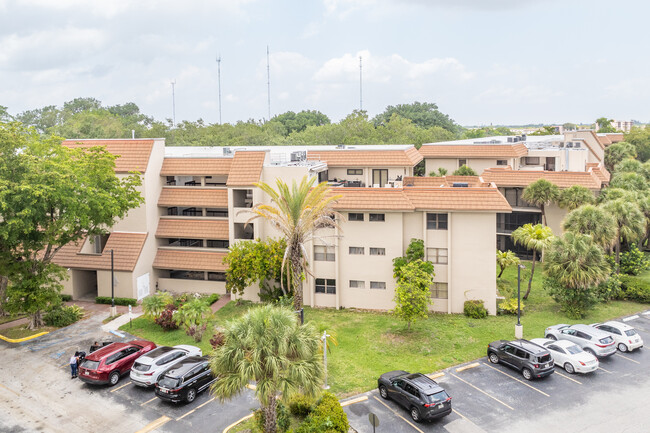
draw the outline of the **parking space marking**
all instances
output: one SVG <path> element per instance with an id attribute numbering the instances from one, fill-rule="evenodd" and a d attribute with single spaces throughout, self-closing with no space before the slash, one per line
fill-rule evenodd
<path id="1" fill-rule="evenodd" d="M 616 353 L 615 356 L 625 359 L 631 362 L 633 362 L 637 364 L 641 364 L 640 362 L 623 355 L 619 353 Z"/>
<path id="2" fill-rule="evenodd" d="M 112 389 L 110 392 L 112 393 L 117 391 L 133 383 L 130 380 L 129 382 L 117 388 Z"/>
<path id="3" fill-rule="evenodd" d="M 434 380 L 441 377 L 445 375 L 445 373 L 443 372 L 438 372 L 440 373 L 431 374 L 426 376 L 430 378 L 430 379 Z"/>
<path id="4" fill-rule="evenodd" d="M 452 411 L 468 422 L 478 427 L 474 422 L 469 419 L 464 415 L 459 412 L 455 409 L 452 409 Z"/>
<path id="5" fill-rule="evenodd" d="M 470 383 L 453 374 L 454 373 L 450 373 L 451 375 L 459 380 L 464 383 L 468 385 L 487 396 L 500 403 L 506 407 L 514 411 L 514 408 L 505 403 L 493 396 L 484 391 Z"/>
<path id="6" fill-rule="evenodd" d="M 202 407 L 215 400 L 217 398 L 215 397 L 214 397 L 209 400 L 205 402 L 197 407 L 189 411 L 183 415 L 178 418 L 176 418 L 176 421 L 178 421 L 187 416 L 191 414 Z"/>
<path id="7" fill-rule="evenodd" d="M 579 381 L 563 374 L 559 373 L 556 367 L 555 373 L 553 374 L 559 375 L 559 376 L 574 382 L 581 385 L 583 384 Z"/>
<path id="8" fill-rule="evenodd" d="M 622 319 L 625 322 L 639 318 L 639 316 L 638 315 L 634 315 L 632 316 L 626 317 Z"/>
<path id="9" fill-rule="evenodd" d="M 368 400 L 368 397 L 366 396 L 362 396 L 360 397 L 343 402 L 342 402 L 339 404 L 343 407 L 353 404 Z"/>
<path id="10" fill-rule="evenodd" d="M 599 366 L 598 369 L 601 370 L 602 370 L 609 374 L 612 374 L 612 372 L 605 369 Z"/>
<path id="11" fill-rule="evenodd" d="M 158 398 L 157 396 L 145 402 L 140 404 L 141 407 L 157 399 Z"/>
<path id="12" fill-rule="evenodd" d="M 511 375 L 501 371 L 500 370 L 489 365 L 484 363 L 484 365 L 508 377 L 532 389 L 547 397 L 550 397 L 550 395 L 534 387 L 527 383 L 512 376 Z"/>
<path id="13" fill-rule="evenodd" d="M 424 432 L 405 418 L 402 416 L 392 408 L 375 396 L 373 396 L 376 400 L 387 408 L 397 416 L 403 420 L 420 433 L 424 433 Z"/>
<path id="14" fill-rule="evenodd" d="M 230 429 L 244 421 L 253 417 L 254 415 L 255 414 L 250 414 L 246 416 L 233 423 L 226 427 L 223 431 L 223 433 L 227 433 Z"/>
<path id="15" fill-rule="evenodd" d="M 2 384 L 0 384 L 0 388 L 1 387 L 13 393 L 17 396 L 19 396 L 21 395 L 17 392 L 6 386 Z"/>
<path id="16" fill-rule="evenodd" d="M 171 418 L 167 416 L 163 416 L 152 422 L 143 428 L 137 431 L 136 433 L 146 433 L 156 429 L 160 427 L 169 421 Z"/>
<path id="17" fill-rule="evenodd" d="M 456 372 L 460 372 L 465 370 L 477 367 L 480 365 L 478 362 L 474 362 L 474 363 L 457 368 L 456 367 Z"/>

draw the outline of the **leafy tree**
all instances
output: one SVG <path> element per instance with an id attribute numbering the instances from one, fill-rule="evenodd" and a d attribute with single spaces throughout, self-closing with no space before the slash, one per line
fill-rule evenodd
<path id="1" fill-rule="evenodd" d="M 609 276 L 610 268 L 603 250 L 593 240 L 591 236 L 575 233 L 567 232 L 562 237 L 554 239 L 546 250 L 545 255 L 545 271 L 547 276 L 557 284 L 551 284 L 551 293 L 556 302 L 560 303 L 567 314 L 574 319 L 584 317 L 586 310 L 595 304 L 597 298 L 595 289 L 597 285 L 607 280 Z"/>
<path id="2" fill-rule="evenodd" d="M 83 98 L 76 98 L 71 101 L 65 102 L 63 106 L 63 114 L 64 118 L 79 113 L 86 111 L 92 111 L 101 109 L 102 107 L 101 101 L 91 97 L 87 97 Z"/>
<path id="3" fill-rule="evenodd" d="M 497 278 L 500 278 L 507 267 L 520 264 L 520 260 L 515 254 L 515 253 L 509 250 L 507 251 L 503 251 L 497 250 L 497 263 L 500 268 L 500 272 Z"/>
<path id="4" fill-rule="evenodd" d="M 596 131 L 599 133 L 612 133 L 617 132 L 616 128 L 614 128 L 611 124 L 612 120 L 605 117 L 601 117 L 601 118 L 596 119 L 596 126 L 598 130 Z"/>
<path id="5" fill-rule="evenodd" d="M 540 136 L 553 135 L 557 134 L 556 128 L 553 126 L 543 126 L 543 127 L 530 134 L 530 135 L 535 136 Z"/>
<path id="6" fill-rule="evenodd" d="M 295 310 L 300 310 L 303 304 L 302 281 L 305 274 L 309 271 L 306 259 L 306 243 L 316 238 L 316 229 L 326 227 L 339 227 L 335 218 L 343 218 L 339 213 L 333 210 L 332 206 L 341 196 L 331 194 L 326 182 L 314 186 L 315 178 L 308 179 L 305 175 L 298 186 L 294 179 L 291 188 L 279 177 L 276 181 L 276 189 L 263 182 L 255 184 L 271 198 L 271 205 L 259 204 L 251 209 L 255 215 L 249 219 L 249 223 L 257 218 L 263 218 L 267 220 L 281 233 L 287 244 L 283 256 L 282 268 L 286 275 L 289 287 L 287 291 L 293 294 Z"/>
<path id="7" fill-rule="evenodd" d="M 522 226 L 513 231 L 511 235 L 512 239 L 515 244 L 521 245 L 528 249 L 533 251 L 533 255 L 529 282 L 527 290 L 523 298 L 525 300 L 527 299 L 531 290 L 532 282 L 534 275 L 536 261 L 538 252 L 541 255 L 554 238 L 552 231 L 549 227 L 539 224 L 533 225 L 529 223 Z"/>
<path id="8" fill-rule="evenodd" d="M 324 371 L 319 349 L 319 337 L 310 325 L 300 326 L 297 321 L 295 315 L 290 309 L 267 304 L 250 310 L 242 316 L 227 322 L 224 332 L 224 344 L 214 350 L 210 360 L 212 371 L 220 378 L 211 387 L 212 393 L 222 401 L 230 399 L 242 391 L 251 381 L 255 381 L 256 387 L 254 392 L 264 414 L 265 425 L 264 429 L 265 433 L 273 433 L 277 432 L 276 417 L 276 408 L 279 398 L 287 403 L 292 396 L 299 393 L 314 396 L 320 389 L 324 375 Z"/>
<path id="9" fill-rule="evenodd" d="M 596 243 L 606 251 L 610 251 L 615 241 L 617 232 L 616 223 L 612 215 L 602 208 L 592 205 L 584 205 L 568 213 L 563 221 L 562 226 L 564 231 L 579 234 L 590 235 Z"/>
<path id="10" fill-rule="evenodd" d="M 588 188 L 578 185 L 574 185 L 561 191 L 558 198 L 557 203 L 559 207 L 567 210 L 572 211 L 586 204 L 595 204 L 595 195 Z"/>
<path id="11" fill-rule="evenodd" d="M 636 241 L 642 237 L 645 232 L 646 224 L 644 216 L 636 203 L 620 199 L 616 199 L 605 203 L 601 205 L 603 209 L 609 213 L 614 219 L 617 230 L 615 240 L 616 262 L 616 272 L 619 273 L 620 267 L 620 260 L 621 240 L 628 243 Z"/>
<path id="12" fill-rule="evenodd" d="M 256 283 L 260 285 L 261 290 L 267 293 L 274 293 L 278 284 L 285 297 L 290 294 L 281 282 L 283 259 L 286 248 L 286 241 L 282 239 L 268 239 L 264 241 L 258 239 L 254 241 L 242 241 L 230 246 L 229 252 L 223 261 L 228 267 L 226 271 L 226 287 L 231 293 L 242 295 L 246 288 Z"/>
<path id="13" fill-rule="evenodd" d="M 478 176 L 478 174 L 471 168 L 466 165 L 463 165 L 453 172 L 454 177 L 455 176 Z"/>
<path id="14" fill-rule="evenodd" d="M 630 159 L 636 158 L 637 153 L 636 148 L 632 144 L 625 142 L 620 142 L 612 144 L 605 149 L 604 161 L 606 169 L 613 173 L 615 166 L 625 160 Z"/>
<path id="15" fill-rule="evenodd" d="M 27 126 L 33 126 L 39 133 L 44 134 L 52 133 L 54 128 L 60 123 L 62 115 L 60 110 L 54 105 L 50 105 L 39 109 L 30 110 L 20 113 L 16 116 L 16 120 Z"/>
<path id="16" fill-rule="evenodd" d="M 463 131 L 462 138 L 466 139 L 473 138 L 479 138 L 495 136 L 507 136 L 516 135 L 509 128 L 505 127 L 499 127 L 495 128 L 491 127 L 481 127 L 483 128 L 469 129 Z"/>
<path id="17" fill-rule="evenodd" d="M 650 160 L 650 128 L 633 127 L 629 133 L 625 134 L 625 141 L 635 146 L 636 150 L 637 158 L 644 162 Z"/>
<path id="18" fill-rule="evenodd" d="M 446 168 L 440 167 L 439 167 L 437 171 L 431 171 L 429 174 L 430 177 L 442 177 L 447 175 L 448 171 Z"/>
<path id="19" fill-rule="evenodd" d="M 406 264 L 400 268 L 400 277 L 397 282 L 397 286 L 395 296 L 395 301 L 396 305 L 393 312 L 397 317 L 407 322 L 407 326 L 410 331 L 411 323 L 420 318 L 427 318 L 428 307 L 431 303 L 431 295 L 430 288 L 433 282 L 433 274 L 428 271 L 430 263 L 417 259 Z"/>
<path id="20" fill-rule="evenodd" d="M 13 120 L 13 116 L 10 115 L 7 110 L 7 107 L 0 105 L 0 122 L 8 122 Z"/>
<path id="21" fill-rule="evenodd" d="M 166 306 L 173 303 L 173 296 L 169 292 L 163 291 L 159 291 L 144 298 L 142 302 L 142 307 L 145 317 L 154 318 L 158 317 L 165 310 Z"/>
<path id="22" fill-rule="evenodd" d="M 421 265 L 424 271 L 434 276 L 434 268 L 433 263 L 424 260 L 425 253 L 424 246 L 424 241 L 420 239 L 412 238 L 406 250 L 406 255 L 402 257 L 397 257 L 393 259 L 393 276 L 398 283 L 403 277 L 402 269 L 406 265 L 417 260 L 422 261 Z"/>
<path id="23" fill-rule="evenodd" d="M 327 125 L 331 123 L 330 119 L 324 114 L 319 111 L 313 110 L 304 110 L 298 113 L 291 111 L 275 116 L 270 120 L 273 122 L 280 122 L 284 127 L 286 132 L 284 133 L 285 137 L 294 132 L 301 132 L 305 130 L 307 126 L 316 126 Z"/>
<path id="24" fill-rule="evenodd" d="M 532 183 L 525 188 L 523 193 L 522 198 L 529 203 L 539 207 L 541 211 L 544 225 L 547 225 L 545 209 L 546 206 L 558 200 L 560 195 L 560 190 L 556 185 L 547 180 L 542 178 Z"/>
<path id="25" fill-rule="evenodd" d="M 17 123 L 0 124 L 0 242 L 2 246 L 0 250 L 0 275 L 8 276 L 11 286 L 7 288 L 11 295 L 13 309 L 28 312 L 31 317 L 31 328 L 42 326 L 42 311 L 61 288 L 58 278 L 63 274 L 63 269 L 51 262 L 54 256 L 65 244 L 80 241 L 86 237 L 103 233 L 118 220 L 124 218 L 129 210 L 141 204 L 143 200 L 136 188 L 141 182 L 139 176 L 135 174 L 121 178 L 117 177 L 114 171 L 116 157 L 99 148 L 86 149 L 73 149 L 62 146 L 59 138 L 51 136 L 40 137 L 36 132 Z"/>
<path id="26" fill-rule="evenodd" d="M 387 106 L 383 113 L 378 114 L 373 120 L 374 124 L 377 125 L 388 122 L 394 114 L 398 114 L 399 116 L 410 120 L 416 125 L 421 128 L 441 127 L 454 134 L 459 131 L 459 127 L 448 115 L 444 114 L 438 110 L 438 106 L 434 103 L 425 103 L 416 102 L 409 104 L 399 104 L 395 106 Z"/>

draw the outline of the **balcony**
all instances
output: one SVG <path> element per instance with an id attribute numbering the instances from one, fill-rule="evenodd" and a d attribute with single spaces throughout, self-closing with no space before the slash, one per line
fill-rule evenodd
<path id="1" fill-rule="evenodd" d="M 168 216 L 200 217 L 211 217 L 228 218 L 228 209 L 208 208 L 186 207 L 168 207 L 166 214 Z"/>

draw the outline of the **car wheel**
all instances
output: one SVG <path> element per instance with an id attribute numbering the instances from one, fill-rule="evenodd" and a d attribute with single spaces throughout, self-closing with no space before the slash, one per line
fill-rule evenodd
<path id="1" fill-rule="evenodd" d="M 547 337 L 545 338 L 552 340 L 557 341 L 557 339 L 554 335 L 550 334 L 545 336 Z"/>
<path id="2" fill-rule="evenodd" d="M 114 386 L 119 380 L 120 376 L 118 371 L 114 371 L 110 373 L 109 378 L 109 382 L 110 386 Z"/>
<path id="3" fill-rule="evenodd" d="M 567 373 L 571 374 L 575 373 L 575 369 L 571 363 L 568 362 L 564 364 L 564 368 Z"/>
<path id="4" fill-rule="evenodd" d="M 533 375 L 531 370 L 527 368 L 522 369 L 522 373 L 523 377 L 527 380 L 531 380 L 533 379 Z"/>
<path id="5" fill-rule="evenodd" d="M 379 392 L 382 398 L 385 399 L 389 399 L 388 392 L 387 394 L 387 389 L 383 385 L 379 387 Z"/>
<path id="6" fill-rule="evenodd" d="M 420 413 L 419 411 L 416 407 L 412 407 L 410 411 L 411 416 L 412 418 L 415 422 L 419 422 L 420 420 Z"/>
<path id="7" fill-rule="evenodd" d="M 596 356 L 596 355 L 594 351 L 592 349 L 588 348 L 584 348 L 584 351 L 594 356 L 595 358 Z"/>
<path id="8" fill-rule="evenodd" d="M 494 353 L 490 353 L 488 358 L 490 362 L 494 364 L 498 364 L 499 363 L 499 359 L 498 355 Z"/>
<path id="9" fill-rule="evenodd" d="M 187 403 L 190 403 L 194 401 L 196 397 L 196 390 L 193 388 L 192 388 L 188 390 L 188 392 L 186 398 Z"/>
<path id="10" fill-rule="evenodd" d="M 627 346 L 623 343 L 619 343 L 618 348 L 619 351 L 623 352 L 627 352 Z"/>

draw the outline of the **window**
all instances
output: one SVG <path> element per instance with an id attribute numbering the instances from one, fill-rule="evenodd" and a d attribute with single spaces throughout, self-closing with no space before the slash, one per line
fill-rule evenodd
<path id="1" fill-rule="evenodd" d="M 349 283 L 349 287 L 352 288 L 365 289 L 365 281 L 357 280 L 350 280 Z"/>
<path id="2" fill-rule="evenodd" d="M 371 247 L 370 250 L 370 255 L 383 256 L 385 256 L 386 255 L 385 248 L 375 248 Z"/>
<path id="3" fill-rule="evenodd" d="M 448 248 L 427 248 L 427 256 L 428 260 L 435 264 L 448 264 Z"/>
<path id="4" fill-rule="evenodd" d="M 370 213 L 369 216 L 369 221 L 381 221 L 381 222 L 385 221 L 385 214 L 380 214 Z"/>
<path id="5" fill-rule="evenodd" d="M 467 159 L 460 159 L 459 158 L 458 163 L 459 168 L 465 165 L 467 165 Z"/>
<path id="6" fill-rule="evenodd" d="M 315 245 L 314 248 L 314 261 L 335 261 L 335 250 L 333 246 Z"/>
<path id="7" fill-rule="evenodd" d="M 363 247 L 349 247 L 349 254 L 352 255 L 361 255 L 365 254 L 365 248 Z"/>
<path id="8" fill-rule="evenodd" d="M 174 279 L 181 279 L 200 280 L 205 280 L 204 272 L 202 271 L 175 270 L 171 270 L 170 273 L 169 278 Z"/>
<path id="9" fill-rule="evenodd" d="M 317 278 L 315 281 L 315 289 L 316 293 L 335 294 L 336 292 L 336 279 L 327 279 Z"/>
<path id="10" fill-rule="evenodd" d="M 444 282 L 434 282 L 431 288 L 431 297 L 437 299 L 447 299 L 448 297 L 448 283 Z"/>
<path id="11" fill-rule="evenodd" d="M 363 175 L 363 169 L 347 169 L 347 175 Z"/>
<path id="12" fill-rule="evenodd" d="M 385 290 L 386 288 L 386 284 L 385 282 L 381 282 L 371 281 L 370 284 L 370 289 L 376 289 Z"/>
<path id="13" fill-rule="evenodd" d="M 212 248 L 229 248 L 229 241 L 227 240 L 207 240 L 207 247 Z"/>
<path id="14" fill-rule="evenodd" d="M 362 213 L 348 213 L 348 221 L 364 221 L 364 214 Z"/>
<path id="15" fill-rule="evenodd" d="M 540 163 L 540 158 L 538 157 L 524 157 L 524 164 L 527 165 L 539 165 Z"/>
<path id="16" fill-rule="evenodd" d="M 224 272 L 208 272 L 208 280 L 211 281 L 226 281 L 226 273 Z"/>
<path id="17" fill-rule="evenodd" d="M 443 214 L 427 213 L 427 230 L 447 230 L 448 226 L 448 214 Z"/>
<path id="18" fill-rule="evenodd" d="M 496 163 L 497 166 L 504 166 L 508 165 L 507 162 L 507 160 L 497 160 Z"/>

